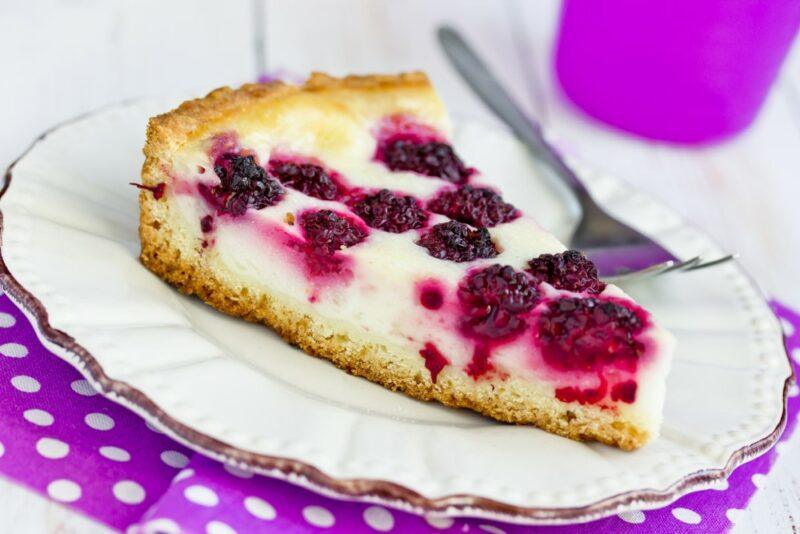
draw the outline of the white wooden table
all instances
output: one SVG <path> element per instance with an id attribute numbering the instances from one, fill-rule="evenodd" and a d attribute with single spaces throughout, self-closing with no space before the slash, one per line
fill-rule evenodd
<path id="1" fill-rule="evenodd" d="M 700 150 L 671 147 L 616 134 L 582 117 L 557 93 L 549 62 L 559 9 L 558 0 L 258 0 L 212 1 L 38 0 L 0 3 L 0 164 L 4 167 L 41 132 L 59 121 L 120 100 L 151 95 L 201 94 L 217 86 L 254 80 L 260 67 L 303 73 L 313 69 L 338 74 L 426 69 L 450 108 L 490 122 L 496 122 L 449 68 L 434 41 L 434 28 L 445 21 L 458 27 L 484 53 L 521 102 L 557 135 L 563 148 L 649 192 L 713 235 L 725 249 L 741 254 L 741 260 L 768 293 L 800 308 L 800 75 L 800 46 L 796 45 L 759 119 L 747 133 L 724 145 Z M 736 526 L 740 532 L 796 531 L 800 518 L 800 434 L 789 443 L 763 487 Z M 92 532 L 106 529 L 0 478 L 0 532 Z"/>

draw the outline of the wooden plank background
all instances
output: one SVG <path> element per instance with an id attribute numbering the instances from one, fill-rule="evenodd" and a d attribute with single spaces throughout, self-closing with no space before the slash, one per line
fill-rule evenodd
<path id="1" fill-rule="evenodd" d="M 611 131 L 585 118 L 562 98 L 552 76 L 551 57 L 559 10 L 558 0 L 231 0 L 223 3 L 209 0 L 40 0 L 0 3 L 0 164 L 7 165 L 41 132 L 59 121 L 121 100 L 156 95 L 200 95 L 219 85 L 235 85 L 255 79 L 262 68 L 301 74 L 313 69 L 338 74 L 427 70 L 452 111 L 491 123 L 496 121 L 459 80 L 436 47 L 434 29 L 444 22 L 458 27 L 487 58 L 524 107 L 550 128 L 564 149 L 603 170 L 608 171 L 661 199 L 696 225 L 708 231 L 726 250 L 740 253 L 742 262 L 768 292 L 800 308 L 800 214 L 800 47 L 796 44 L 757 122 L 743 135 L 722 145 L 701 149 L 681 148 L 632 138 Z M 800 512 L 800 436 L 791 442 L 748 511 L 741 515 L 737 529 L 742 532 L 795 531 Z M 5 481 L 0 481 L 0 529 L 10 520 L 18 532 L 84 532 L 103 529 L 94 524 Z"/>

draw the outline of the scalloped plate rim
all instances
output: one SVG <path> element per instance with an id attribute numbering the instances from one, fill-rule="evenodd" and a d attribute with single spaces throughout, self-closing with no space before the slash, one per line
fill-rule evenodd
<path id="1" fill-rule="evenodd" d="M 774 429 L 767 435 L 734 451 L 723 468 L 702 469 L 688 474 L 677 480 L 665 490 L 634 490 L 601 499 L 589 505 L 576 507 L 526 507 L 509 504 L 476 495 L 460 494 L 428 499 L 410 488 L 389 481 L 369 479 L 338 479 L 330 476 L 310 464 L 294 459 L 248 452 L 196 431 L 173 418 L 142 392 L 126 383 L 108 377 L 97 360 L 68 334 L 50 325 L 47 311 L 39 299 L 21 285 L 7 267 L 2 254 L 4 224 L 3 213 L 0 208 L 0 282 L 7 293 L 31 321 L 39 338 L 47 348 L 72 365 L 107 398 L 132 410 L 170 437 L 191 449 L 225 463 L 251 469 L 260 474 L 284 480 L 330 497 L 382 504 L 392 508 L 435 516 L 472 517 L 504 521 L 521 524 L 565 524 L 591 521 L 628 510 L 660 508 L 673 502 L 685 494 L 705 489 L 726 478 L 741 464 L 764 453 L 777 442 L 787 423 L 786 404 L 789 390 L 794 378 L 791 366 L 783 387 L 781 417 Z M 34 140 L 31 144 L 6 170 L 0 193 L 0 201 L 12 183 L 13 169 L 38 143 L 57 130 L 104 112 L 153 100 L 133 99 L 104 106 L 55 125 Z M 740 271 L 758 291 L 758 286 L 740 266 Z M 681 219 L 683 227 L 702 233 Z M 661 205 L 655 199 L 645 196 L 652 205 Z"/>

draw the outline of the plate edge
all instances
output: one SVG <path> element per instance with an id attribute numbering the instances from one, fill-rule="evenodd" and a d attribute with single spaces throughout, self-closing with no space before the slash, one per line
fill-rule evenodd
<path id="1" fill-rule="evenodd" d="M 221 461 L 251 467 L 260 474 L 285 480 L 331 497 L 376 502 L 413 512 L 494 519 L 530 524 L 556 524 L 585 522 L 608 516 L 628 508 L 655 508 L 667 505 L 689 492 L 700 490 L 728 477 L 734 469 L 746 461 L 765 452 L 777 442 L 787 423 L 787 409 L 788 391 L 795 377 L 792 366 L 783 388 L 783 409 L 779 422 L 770 434 L 735 451 L 722 468 L 708 469 L 688 474 L 665 490 L 636 490 L 615 495 L 585 506 L 565 508 L 518 506 L 471 494 L 459 494 L 428 498 L 405 486 L 384 480 L 368 479 L 339 479 L 332 477 L 310 464 L 290 458 L 271 456 L 244 451 L 195 430 L 172 418 L 144 393 L 124 382 L 114 380 L 107 376 L 98 361 L 70 335 L 49 325 L 48 312 L 39 299 L 22 286 L 8 269 L 2 254 L 4 215 L 0 208 L 0 284 L 31 319 L 40 339 L 58 348 L 59 356 L 72 364 L 108 398 L 135 411 L 167 431 L 168 435 L 192 449 Z M 0 191 L 0 200 L 5 195 L 13 180 L 13 169 L 38 143 L 57 130 L 114 108 L 141 103 L 137 98 L 108 105 L 59 123 L 38 136 L 24 152 L 7 167 Z"/>

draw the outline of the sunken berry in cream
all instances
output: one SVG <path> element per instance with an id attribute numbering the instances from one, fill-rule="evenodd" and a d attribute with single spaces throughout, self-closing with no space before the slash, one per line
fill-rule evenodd
<path id="1" fill-rule="evenodd" d="M 396 194 L 386 188 L 375 193 L 358 195 L 352 200 L 350 205 L 354 212 L 366 222 L 370 227 L 393 233 L 402 233 L 406 231 L 423 227 L 427 222 L 428 214 L 419 204 L 418 200 L 412 196 Z"/>
<path id="2" fill-rule="evenodd" d="M 444 191 L 428 203 L 428 207 L 432 212 L 444 215 L 452 219 L 477 227 L 492 227 L 516 219 L 519 215 L 518 210 L 512 205 L 505 202 L 499 194 L 488 188 L 476 187 L 465 185 L 454 190 Z"/>
<path id="3" fill-rule="evenodd" d="M 314 164 L 280 159 L 272 159 L 269 164 L 269 174 L 277 178 L 284 186 L 289 187 L 310 196 L 324 200 L 334 200 L 338 198 L 344 193 L 345 189 L 335 177 L 334 173 L 325 170 L 322 166 Z"/>
<path id="4" fill-rule="evenodd" d="M 228 214 L 235 217 L 241 216 L 249 209 L 259 210 L 277 203 L 284 196 L 284 189 L 278 182 L 269 177 L 265 169 L 258 164 L 252 155 L 242 155 L 227 153 L 222 155 L 214 161 L 214 171 L 219 179 L 218 184 L 210 186 L 204 183 L 198 184 L 200 193 L 218 212 Z"/>
<path id="5" fill-rule="evenodd" d="M 498 251 L 486 229 L 478 229 L 472 228 L 465 224 L 454 221 L 450 221 L 433 226 L 423 233 L 417 242 L 418 245 L 426 249 L 430 256 L 438 259 L 461 263 L 486 258 L 492 258 L 498 255 Z"/>
<path id="6" fill-rule="evenodd" d="M 556 288 L 576 292 L 585 292 L 595 294 L 601 293 L 607 285 L 599 279 L 596 266 L 581 253 L 575 250 L 568 250 L 560 253 L 543 254 L 529 261 L 527 270 L 537 282 L 545 282 Z"/>

